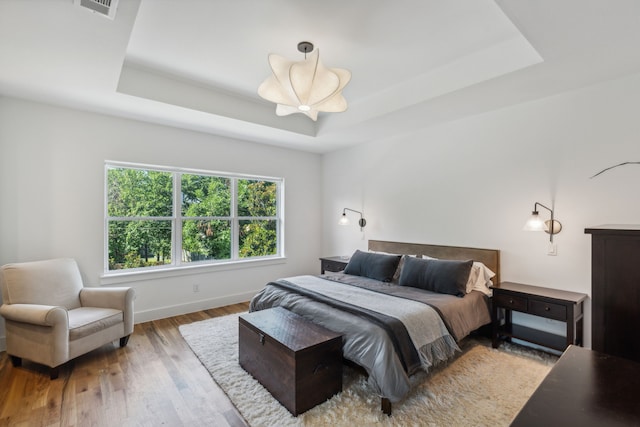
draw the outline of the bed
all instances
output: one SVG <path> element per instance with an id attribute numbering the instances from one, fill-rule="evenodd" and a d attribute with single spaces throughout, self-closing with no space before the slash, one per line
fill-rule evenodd
<path id="1" fill-rule="evenodd" d="M 420 369 L 426 370 L 453 357 L 459 350 L 458 343 L 473 331 L 491 322 L 489 300 L 491 283 L 499 283 L 499 250 L 370 240 L 367 251 L 355 251 L 343 272 L 289 277 L 269 282 L 250 302 L 250 312 L 278 306 L 283 307 L 329 329 L 343 334 L 343 358 L 367 371 L 369 381 L 380 394 L 383 412 L 391 413 L 391 403 L 401 401 L 411 389 L 409 377 Z"/>

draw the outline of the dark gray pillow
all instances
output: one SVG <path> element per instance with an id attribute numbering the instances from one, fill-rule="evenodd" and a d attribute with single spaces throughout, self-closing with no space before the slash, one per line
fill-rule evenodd
<path id="1" fill-rule="evenodd" d="M 434 292 L 453 295 L 461 297 L 465 295 L 466 290 L 466 286 L 473 263 L 472 259 L 468 261 L 463 261 L 432 259 L 421 259 L 406 257 L 399 280 L 399 285 L 419 288 Z"/>
<path id="2" fill-rule="evenodd" d="M 381 254 L 356 250 L 345 268 L 344 273 L 353 275 L 366 277 L 385 282 L 391 281 L 398 266 L 401 256 Z"/>

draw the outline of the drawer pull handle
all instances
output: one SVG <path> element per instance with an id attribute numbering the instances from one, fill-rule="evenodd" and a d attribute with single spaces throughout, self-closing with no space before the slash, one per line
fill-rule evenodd
<path id="1" fill-rule="evenodd" d="M 545 311 L 550 311 L 550 307 L 549 306 L 545 306 L 544 310 L 545 308 Z"/>
<path id="2" fill-rule="evenodd" d="M 261 333 L 259 335 L 259 340 L 260 344 L 264 345 L 265 339 L 265 335 Z"/>
<path id="3" fill-rule="evenodd" d="M 509 304 L 513 304 L 514 303 L 513 299 L 509 299 Z"/>

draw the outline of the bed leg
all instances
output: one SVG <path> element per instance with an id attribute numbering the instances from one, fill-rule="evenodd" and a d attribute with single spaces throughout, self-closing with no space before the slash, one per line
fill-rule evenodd
<path id="1" fill-rule="evenodd" d="M 392 405 L 389 399 L 385 397 L 381 398 L 381 409 L 383 413 L 389 416 L 391 415 L 392 411 Z"/>

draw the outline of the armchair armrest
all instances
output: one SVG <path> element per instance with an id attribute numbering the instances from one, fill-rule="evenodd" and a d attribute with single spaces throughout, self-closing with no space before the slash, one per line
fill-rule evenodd
<path id="1" fill-rule="evenodd" d="M 0 308 L 0 313 L 5 319 L 13 321 L 44 326 L 54 326 L 61 323 L 66 328 L 68 328 L 68 316 L 67 311 L 64 307 L 44 305 L 28 304 L 3 304 Z"/>
<path id="2" fill-rule="evenodd" d="M 129 335 L 133 332 L 134 316 L 133 303 L 135 296 L 135 292 L 133 288 L 126 287 L 104 288 L 85 287 L 80 292 L 80 302 L 83 307 L 92 307 L 111 308 L 123 311 L 124 329 L 125 335 Z"/>
<path id="3" fill-rule="evenodd" d="M 133 288 L 126 287 L 100 288 L 86 287 L 81 289 L 80 294 L 80 302 L 83 307 L 92 307 L 111 308 L 123 311 L 132 306 L 135 293 Z"/>

